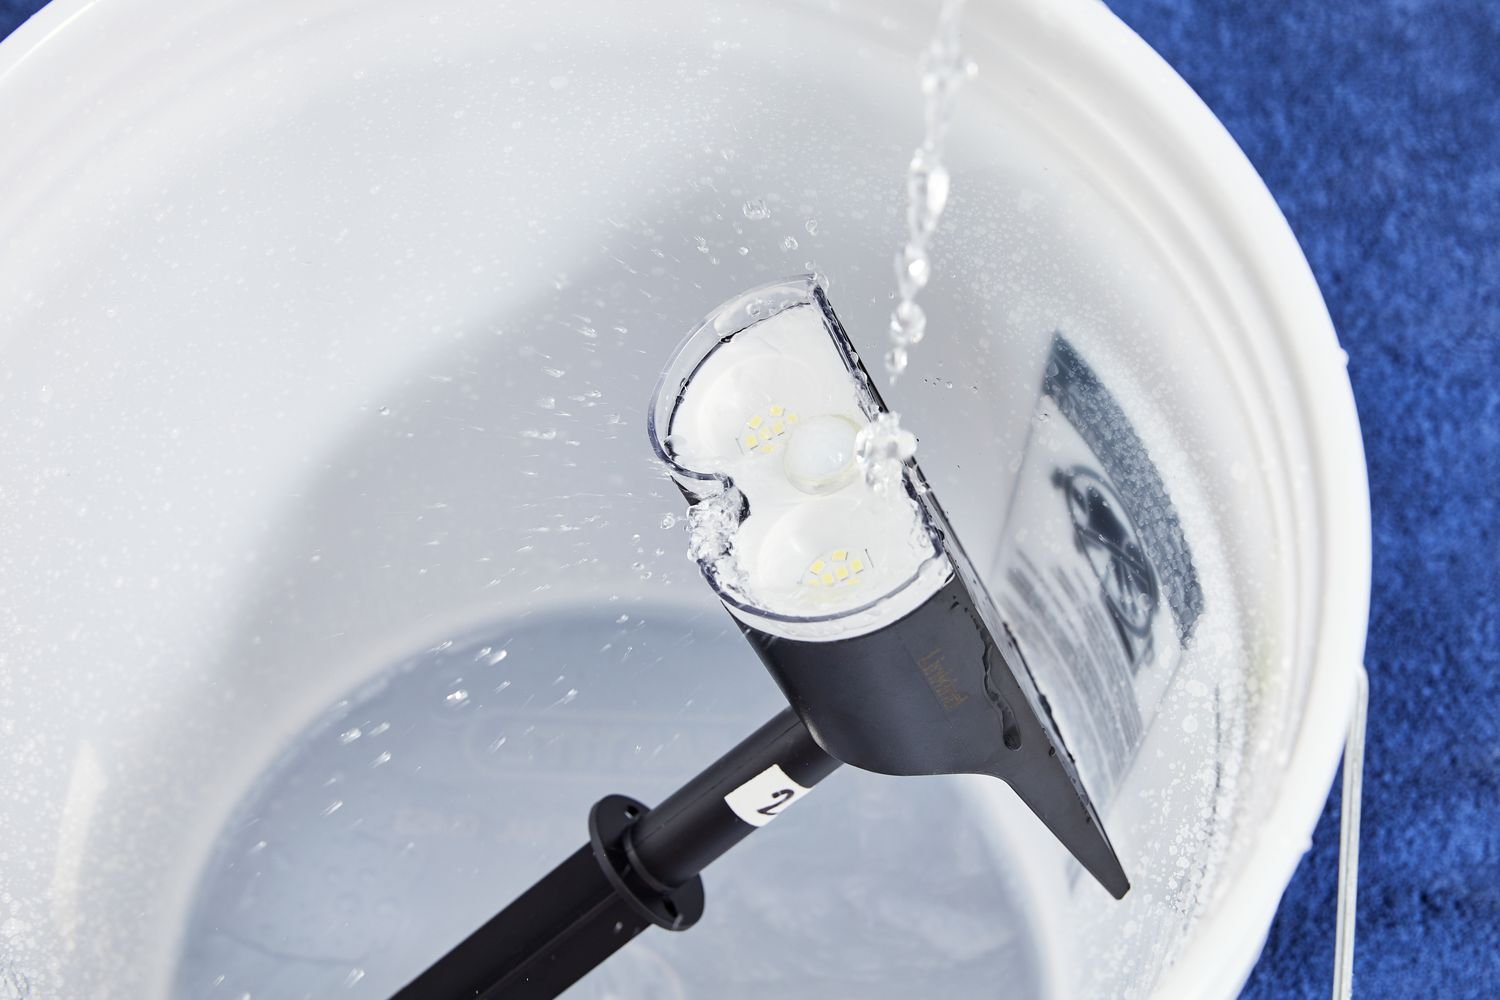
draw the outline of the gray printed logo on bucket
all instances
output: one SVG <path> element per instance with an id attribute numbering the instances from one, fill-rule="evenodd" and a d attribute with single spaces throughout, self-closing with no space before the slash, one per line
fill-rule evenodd
<path id="1" fill-rule="evenodd" d="M 997 562 L 997 598 L 1025 653 L 1054 684 L 1048 692 L 1069 718 L 1088 722 L 1068 729 L 1076 758 L 1092 767 L 1084 776 L 1091 794 L 1108 804 L 1127 773 L 1204 608 L 1204 594 L 1176 508 L 1137 431 L 1109 389 L 1068 339 L 1056 334 L 1046 362 L 1032 424 L 1002 536 L 1005 540 Z M 1163 597 L 1172 615 L 1159 615 Z"/>
<path id="2" fill-rule="evenodd" d="M 1154 568 L 1143 552 L 1139 536 L 1117 494 L 1094 470 L 1079 465 L 1069 470 L 1054 470 L 1053 483 L 1064 493 L 1073 522 L 1075 547 L 1087 558 L 1099 582 L 1100 593 L 1116 628 L 1133 674 L 1154 655 L 1151 628 L 1159 603 L 1159 588 Z"/>

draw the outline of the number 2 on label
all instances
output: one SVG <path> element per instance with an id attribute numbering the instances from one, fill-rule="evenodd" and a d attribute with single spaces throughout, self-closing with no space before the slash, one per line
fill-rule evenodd
<path id="1" fill-rule="evenodd" d="M 764 826 L 783 814 L 786 808 L 804 796 L 808 790 L 785 772 L 779 764 L 772 764 L 760 773 L 745 781 L 724 797 L 724 801 L 740 820 L 755 827 Z"/>
<path id="2" fill-rule="evenodd" d="M 769 804 L 757 809 L 756 812 L 769 817 L 774 816 L 795 797 L 795 790 L 787 788 L 776 789 L 771 794 L 773 801 Z"/>

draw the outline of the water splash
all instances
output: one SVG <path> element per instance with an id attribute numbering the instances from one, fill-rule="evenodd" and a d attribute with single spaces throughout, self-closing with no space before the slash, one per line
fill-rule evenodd
<path id="1" fill-rule="evenodd" d="M 722 587 L 732 592 L 745 593 L 746 577 L 733 555 L 733 542 L 738 529 L 743 498 L 737 489 L 730 489 L 704 500 L 689 509 L 688 517 L 689 535 L 689 556 L 707 567 Z"/>
<path id="2" fill-rule="evenodd" d="M 901 427 L 898 414 L 889 412 L 882 414 L 859 431 L 855 439 L 855 451 L 866 485 L 878 494 L 884 495 L 898 486 L 902 479 L 904 463 L 915 455 L 917 444 L 915 436 Z"/>

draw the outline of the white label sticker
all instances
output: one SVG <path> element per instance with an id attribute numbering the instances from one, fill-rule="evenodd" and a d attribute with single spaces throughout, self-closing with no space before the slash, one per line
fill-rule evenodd
<path id="1" fill-rule="evenodd" d="M 740 819 L 756 827 L 764 826 L 781 814 L 788 806 L 807 794 L 810 790 L 791 779 L 779 765 L 774 764 L 725 796 L 724 800 Z"/>

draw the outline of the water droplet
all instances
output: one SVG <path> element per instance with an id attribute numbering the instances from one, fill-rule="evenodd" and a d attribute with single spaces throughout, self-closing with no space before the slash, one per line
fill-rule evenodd
<path id="1" fill-rule="evenodd" d="M 467 703 L 469 699 L 469 693 L 464 689 L 460 688 L 448 693 L 445 697 L 445 703 L 452 707 L 458 707 Z"/>
<path id="2" fill-rule="evenodd" d="M 340 800 L 334 800 L 322 810 L 322 816 L 327 817 L 332 815 L 341 809 L 344 803 Z"/>
<path id="3" fill-rule="evenodd" d="M 908 182 L 908 224 L 913 233 L 925 238 L 933 232 L 946 204 L 950 187 L 948 171 L 936 161 L 932 153 L 924 149 L 917 152 L 912 161 Z"/>
<path id="4" fill-rule="evenodd" d="M 767 219 L 770 215 L 770 210 L 763 198 L 753 198 L 745 202 L 742 207 L 742 212 L 747 219 L 758 221 Z"/>
<path id="5" fill-rule="evenodd" d="M 343 745 L 348 745 L 359 739 L 363 735 L 362 730 L 358 727 L 354 727 L 343 732 L 339 736 L 339 742 Z"/>
<path id="6" fill-rule="evenodd" d="M 381 406 L 378 411 L 379 416 L 388 416 L 391 412 L 391 408 L 388 406 Z"/>
<path id="7" fill-rule="evenodd" d="M 795 237 L 789 235 L 782 241 L 782 245 L 785 250 L 789 251 L 797 249 L 799 245 Z"/>
<path id="8" fill-rule="evenodd" d="M 392 755 L 390 751 L 383 751 L 372 760 L 370 764 L 371 768 L 381 766 L 387 763 L 392 759 Z"/>
<path id="9" fill-rule="evenodd" d="M 663 529 L 671 529 L 675 527 L 678 522 L 677 517 L 671 513 L 663 514 L 660 524 Z"/>
<path id="10" fill-rule="evenodd" d="M 804 228 L 809 235 L 817 235 L 819 228 L 819 224 L 816 219 L 808 218 L 804 224 Z"/>
<path id="11" fill-rule="evenodd" d="M 895 267 L 898 285 L 898 294 L 903 301 L 909 301 L 928 284 L 931 273 L 930 260 L 924 248 L 914 244 L 908 244 L 897 257 Z"/>
<path id="12" fill-rule="evenodd" d="M 371 729 L 368 735 L 372 737 L 377 736 L 382 734 L 390 729 L 390 722 L 382 722 Z"/>
<path id="13" fill-rule="evenodd" d="M 898 303 L 891 316 L 889 332 L 892 343 L 899 347 L 905 348 L 920 342 L 925 335 L 926 323 L 925 311 L 913 301 L 905 300 Z"/>
<path id="14" fill-rule="evenodd" d="M 751 252 L 747 246 L 739 246 L 738 251 L 739 255 L 746 256 Z"/>
<path id="15" fill-rule="evenodd" d="M 915 436 L 901 426 L 899 414 L 887 411 L 860 430 L 855 440 L 855 449 L 866 483 L 878 493 L 883 493 L 895 486 L 902 478 L 904 462 L 915 455 L 917 444 Z"/>
<path id="16" fill-rule="evenodd" d="M 701 253 L 707 254 L 710 249 L 706 238 L 699 236 L 695 236 L 694 239 L 697 250 Z"/>
<path id="17" fill-rule="evenodd" d="M 259 840 L 246 853 L 252 856 L 258 854 L 265 850 L 268 845 L 268 842 L 264 840 Z"/>
<path id="18" fill-rule="evenodd" d="M 346 976 L 343 983 L 344 988 L 348 989 L 353 987 L 365 977 L 365 973 L 362 968 L 354 967 Z"/>

